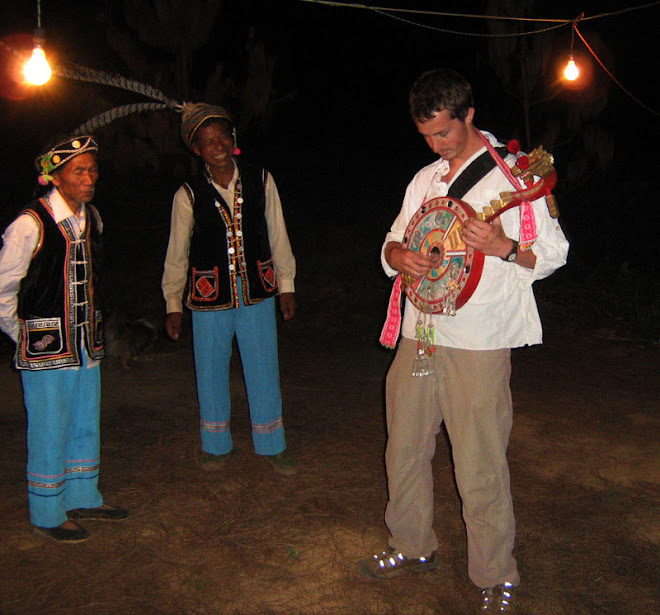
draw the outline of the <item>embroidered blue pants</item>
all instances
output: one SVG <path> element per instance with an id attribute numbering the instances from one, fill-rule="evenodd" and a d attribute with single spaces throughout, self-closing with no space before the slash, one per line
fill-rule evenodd
<path id="1" fill-rule="evenodd" d="M 103 500 L 98 488 L 98 481 L 100 458 L 100 366 L 96 365 L 92 368 L 21 371 L 27 417 L 27 472 L 28 498 L 31 523 L 41 527 L 57 527 L 68 519 L 65 511 L 78 508 L 93 508 L 103 505 Z"/>
<path id="2" fill-rule="evenodd" d="M 229 453 L 233 446 L 230 430 L 231 403 L 230 394 L 230 363 L 233 339 L 236 335 L 242 363 L 252 426 L 252 436 L 255 453 L 262 455 L 272 455 L 282 452 L 286 447 L 282 415 L 282 402 L 280 385 L 275 308 L 275 298 L 270 298 L 258 304 L 246 306 L 241 303 L 240 308 L 218 311 L 193 311 L 192 316 L 195 364 L 200 415 L 202 450 L 217 455 Z"/>

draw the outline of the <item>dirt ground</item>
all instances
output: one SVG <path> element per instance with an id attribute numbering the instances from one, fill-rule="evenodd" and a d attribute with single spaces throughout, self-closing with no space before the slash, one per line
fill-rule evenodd
<path id="1" fill-rule="evenodd" d="M 87 523 L 92 536 L 85 544 L 62 546 L 33 535 L 29 524 L 25 483 L 25 420 L 18 374 L 10 368 L 10 347 L 4 339 L 0 347 L 2 463 L 0 486 L 0 614 L 5 615 L 368 615 L 457 615 L 473 613 L 478 593 L 467 578 L 465 536 L 446 438 L 440 435 L 435 460 L 435 524 L 440 540 L 440 570 L 428 575 L 410 575 L 386 582 L 363 579 L 355 571 L 356 560 L 386 546 L 383 393 L 384 378 L 392 355 L 377 345 L 390 287 L 378 273 L 377 250 L 381 235 L 361 245 L 364 261 L 358 268 L 349 256 L 328 249 L 318 237 L 299 236 L 293 241 L 299 258 L 298 295 L 300 306 L 296 319 L 280 326 L 281 374 L 289 448 L 301 467 L 297 477 L 276 476 L 253 452 L 239 360 L 233 361 L 233 431 L 236 450 L 226 474 L 204 472 L 199 466 L 200 452 L 190 330 L 178 345 L 161 337 L 149 348 L 117 360 L 132 347 L 129 339 L 120 340 L 103 369 L 101 489 L 107 502 L 130 508 L 131 518 L 119 524 Z M 518 530 L 516 554 L 523 579 L 518 592 L 519 612 L 531 615 L 634 615 L 659 612 L 660 487 L 657 346 L 595 335 L 572 310 L 563 285 L 541 287 L 540 304 L 545 324 L 545 345 L 513 351 L 515 418 L 509 453 Z M 161 326 L 158 286 L 165 234 L 161 228 L 150 243 L 134 249 L 140 267 L 117 267 L 124 289 L 113 296 L 115 306 L 131 295 L 132 305 L 119 315 L 127 322 L 137 313 Z"/>

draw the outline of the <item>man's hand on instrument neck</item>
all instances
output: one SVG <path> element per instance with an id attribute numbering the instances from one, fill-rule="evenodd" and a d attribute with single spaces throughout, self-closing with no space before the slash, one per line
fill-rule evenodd
<path id="1" fill-rule="evenodd" d="M 475 218 L 470 218 L 463 224 L 462 237 L 466 245 L 483 253 L 488 256 L 496 256 L 505 259 L 512 249 L 514 241 L 506 236 L 500 221 L 496 219 L 491 223 L 479 220 Z M 532 250 L 523 251 L 519 249 L 514 262 L 518 265 L 531 269 L 535 267 L 536 257 Z"/>

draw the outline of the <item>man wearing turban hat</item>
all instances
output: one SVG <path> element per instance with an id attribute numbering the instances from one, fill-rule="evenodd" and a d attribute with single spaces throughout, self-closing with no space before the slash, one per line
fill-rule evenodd
<path id="1" fill-rule="evenodd" d="M 296 305 L 294 295 L 295 260 L 291 250 L 279 196 L 274 180 L 268 171 L 239 161 L 235 127 L 224 107 L 202 104 L 186 104 L 183 109 L 181 135 L 185 143 L 204 163 L 204 171 L 181 186 L 174 196 L 170 235 L 162 283 L 167 312 L 166 333 L 174 340 L 179 340 L 182 323 L 182 298 L 187 285 L 186 305 L 191 311 L 198 398 L 201 418 L 202 468 L 209 470 L 223 470 L 233 448 L 230 427 L 231 404 L 229 382 L 229 368 L 234 336 L 240 351 L 250 411 L 254 449 L 279 473 L 289 475 L 297 471 L 296 464 L 287 452 L 282 416 L 275 310 L 275 298 L 278 294 L 284 321 L 293 317 Z"/>
<path id="2" fill-rule="evenodd" d="M 15 364 L 21 373 L 27 417 L 27 477 L 30 517 L 37 533 L 60 542 L 80 542 L 90 535 L 77 521 L 85 519 L 122 520 L 129 514 L 124 509 L 104 504 L 98 486 L 100 455 L 99 419 L 100 409 L 100 361 L 104 354 L 102 317 L 99 302 L 102 221 L 96 208 L 91 204 L 99 174 L 96 157 L 98 147 L 92 136 L 82 135 L 63 140 L 36 159 L 40 185 L 54 184 L 44 196 L 29 203 L 5 231 L 0 256 L 0 328 L 16 343 Z"/>

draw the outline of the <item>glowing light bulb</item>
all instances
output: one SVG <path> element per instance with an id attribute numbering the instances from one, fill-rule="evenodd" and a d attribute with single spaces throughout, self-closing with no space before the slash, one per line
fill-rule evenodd
<path id="1" fill-rule="evenodd" d="M 575 81 L 579 76 L 579 70 L 572 56 L 571 56 L 564 70 L 563 74 L 565 79 L 569 81 Z"/>
<path id="2" fill-rule="evenodd" d="M 44 52 L 41 46 L 35 44 L 31 58 L 28 61 L 24 66 L 23 73 L 26 80 L 33 85 L 42 85 L 48 82 L 52 75 L 52 71 L 47 60 Z"/>

